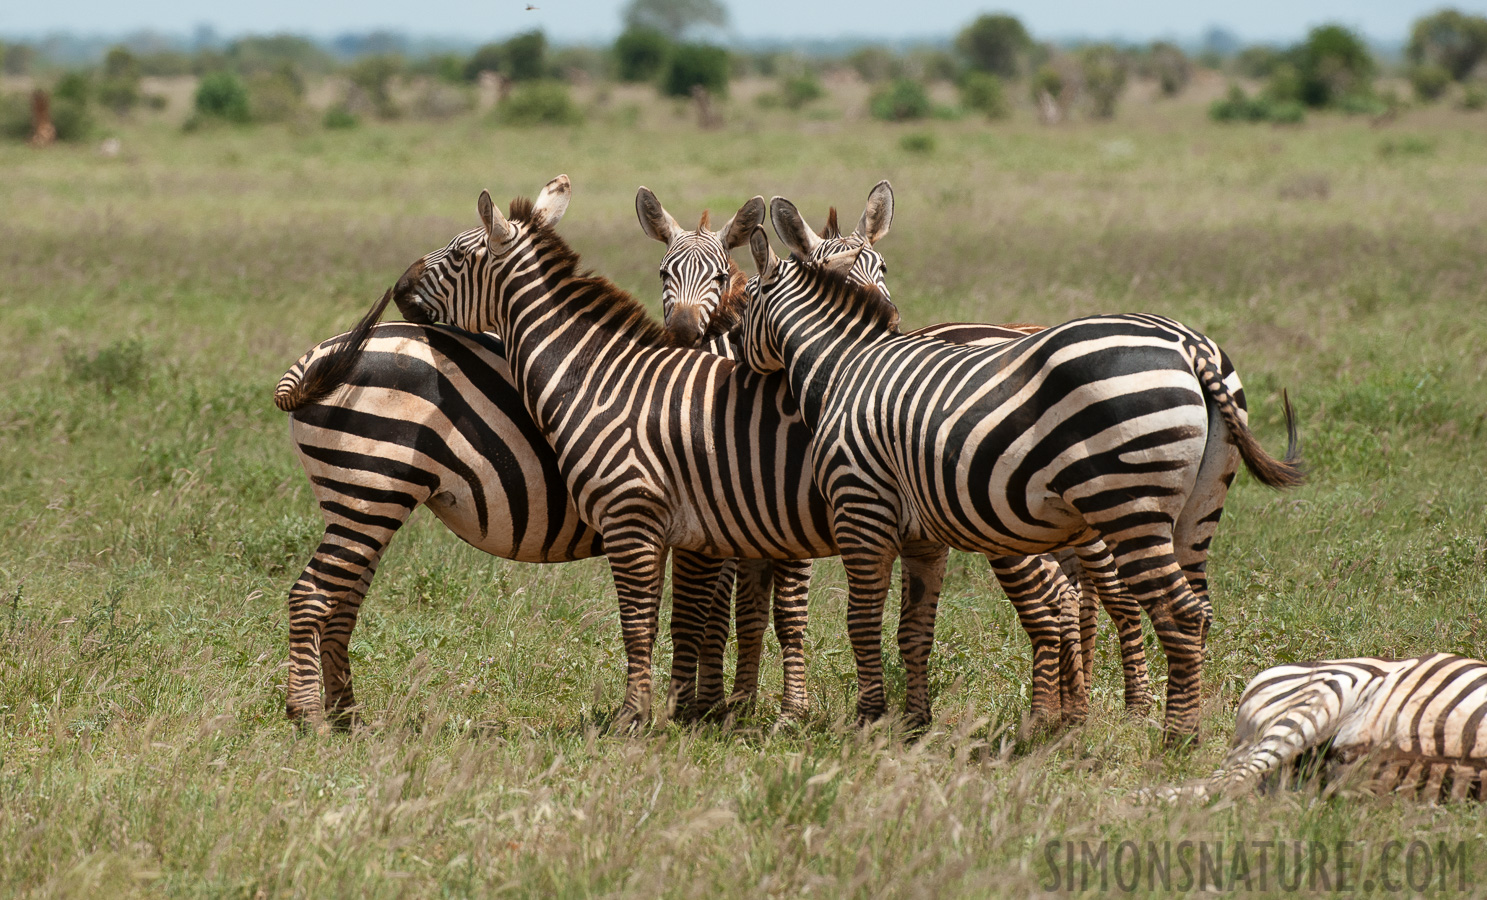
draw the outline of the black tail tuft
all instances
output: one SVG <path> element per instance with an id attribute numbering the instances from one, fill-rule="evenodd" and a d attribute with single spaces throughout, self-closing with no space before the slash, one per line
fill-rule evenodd
<path id="1" fill-rule="evenodd" d="M 313 360 L 302 378 L 297 381 L 281 382 L 274 395 L 274 403 L 282 411 L 291 412 L 321 401 L 344 382 L 351 372 L 369 337 L 372 329 L 380 320 L 387 306 L 393 299 L 394 290 L 390 287 L 349 333 L 341 337 L 339 345 L 327 354 Z"/>
<path id="2" fill-rule="evenodd" d="M 1297 487 L 1305 483 L 1305 472 L 1301 460 L 1299 435 L 1294 411 L 1287 393 L 1283 390 L 1283 405 L 1288 437 L 1285 457 L 1279 461 L 1273 458 L 1262 448 L 1247 427 L 1231 428 L 1235 443 L 1247 468 L 1262 483 L 1272 488 L 1285 489 Z"/>

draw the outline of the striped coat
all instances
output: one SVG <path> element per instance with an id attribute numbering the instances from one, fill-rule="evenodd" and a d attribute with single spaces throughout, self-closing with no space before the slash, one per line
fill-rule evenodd
<path id="1" fill-rule="evenodd" d="M 831 510 L 831 526 L 849 578 L 849 630 L 858 666 L 860 718 L 881 716 L 884 704 L 878 634 L 892 561 L 898 556 L 924 583 L 901 617 L 900 644 L 910 682 L 908 718 L 916 724 L 929 718 L 927 676 L 943 548 L 949 546 L 993 556 L 1039 554 L 1100 540 L 1111 553 L 1119 580 L 1150 616 L 1169 662 L 1167 739 L 1196 737 L 1201 663 L 1211 611 L 1184 573 L 1202 568 L 1208 541 L 1195 538 L 1223 497 L 1240 457 L 1265 483 L 1282 486 L 1300 482 L 1294 443 L 1284 463 L 1267 456 L 1248 431 L 1231 368 L 1213 342 L 1169 320 L 1151 316 L 1104 317 L 1067 323 L 994 348 L 966 348 L 895 333 L 896 313 L 872 290 L 848 283 L 831 269 L 776 260 L 760 229 L 751 243 L 761 273 L 760 294 L 744 315 L 745 358 L 757 372 L 784 372 L 813 432 L 810 462 Z"/>

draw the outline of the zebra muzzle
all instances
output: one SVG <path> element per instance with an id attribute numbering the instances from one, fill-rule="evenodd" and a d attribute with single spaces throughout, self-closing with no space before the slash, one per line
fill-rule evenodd
<path id="1" fill-rule="evenodd" d="M 435 320 L 423 302 L 417 297 L 414 288 L 425 271 L 424 261 L 420 259 L 409 266 L 393 287 L 393 300 L 405 320 L 417 324 L 432 324 Z"/>

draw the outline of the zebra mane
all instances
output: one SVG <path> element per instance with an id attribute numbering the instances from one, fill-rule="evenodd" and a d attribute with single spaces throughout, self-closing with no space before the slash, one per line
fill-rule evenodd
<path id="1" fill-rule="evenodd" d="M 841 234 L 839 228 L 837 210 L 835 206 L 831 206 L 829 210 L 827 222 L 821 231 L 819 236 L 824 239 L 840 238 Z"/>
<path id="2" fill-rule="evenodd" d="M 859 283 L 851 279 L 850 272 L 827 269 L 811 262 L 801 264 L 802 270 L 809 273 L 808 278 L 814 278 L 819 293 L 836 298 L 835 303 L 845 310 L 863 313 L 870 322 L 882 326 L 892 333 L 897 334 L 900 316 L 898 309 L 882 292 L 875 283 Z"/>
<path id="3" fill-rule="evenodd" d="M 751 299 L 751 295 L 748 289 L 749 278 L 730 256 L 728 260 L 729 280 L 727 288 L 722 294 L 704 333 L 704 339 L 710 339 L 733 332 L 740 325 L 747 306 Z"/>
<path id="4" fill-rule="evenodd" d="M 676 343 L 674 336 L 651 317 L 642 303 L 606 278 L 591 271 L 580 271 L 581 258 L 551 226 L 533 220 L 533 201 L 519 197 L 511 202 L 509 219 L 528 224 L 534 252 L 542 259 L 543 267 L 549 278 L 571 285 L 574 293 L 583 295 L 586 306 L 622 314 L 612 318 L 608 329 L 626 332 L 630 337 L 647 346 L 674 347 Z"/>

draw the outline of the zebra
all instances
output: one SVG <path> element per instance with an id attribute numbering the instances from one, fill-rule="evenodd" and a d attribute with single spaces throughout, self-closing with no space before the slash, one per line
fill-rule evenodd
<path id="1" fill-rule="evenodd" d="M 1098 571 L 1110 558 L 1097 546 L 1087 552 L 1095 572 L 1087 578 L 1072 551 L 1062 573 L 1050 569 L 1047 562 L 1011 557 L 994 560 L 993 570 L 1016 603 L 1035 646 L 1034 721 L 1080 720 L 1087 709 L 1086 686 L 1093 677 L 1094 606 L 1086 601 L 1102 587 L 1101 597 L 1118 629 L 1126 678 L 1126 707 L 1138 716 L 1151 704 L 1138 604 L 1118 590 L 1111 573 Z M 695 346 L 706 340 L 711 351 L 734 359 L 737 334 L 732 334 L 758 278 L 745 278 L 727 252 L 747 240 L 739 223 L 762 217 L 763 197 L 750 201 L 718 232 L 709 231 L 707 212 L 694 232 L 682 229 L 650 190 L 641 186 L 636 195 L 637 216 L 646 235 L 668 246 L 660 266 L 664 325 L 685 345 Z M 785 669 L 782 710 L 805 710 L 804 653 L 810 560 L 740 561 L 738 664 L 731 703 L 748 702 L 756 689 L 761 641 L 768 615 L 762 602 L 772 575 L 775 594 L 774 620 Z M 799 232 L 809 241 L 796 250 L 801 259 L 820 261 L 850 249 L 858 251 L 847 278 L 875 286 L 888 298 L 886 262 L 874 247 L 890 229 L 895 203 L 890 181 L 882 180 L 870 190 L 862 214 L 852 232 L 842 235 L 835 206 L 829 210 L 826 225 L 817 235 L 801 219 Z M 1038 325 L 991 326 L 950 322 L 913 333 L 964 344 L 998 344 L 1008 339 L 1008 328 L 1020 334 L 1042 330 Z M 717 658 L 726 636 L 726 610 L 707 632 L 701 659 Z M 1083 595 L 1064 579 L 1085 578 Z M 1056 624 L 1047 618 L 1049 602 L 1060 615 Z M 761 212 L 745 218 L 745 210 Z"/>
<path id="2" fill-rule="evenodd" d="M 321 726 L 348 726 L 355 701 L 347 648 L 362 602 L 389 541 L 417 507 L 425 504 L 459 538 L 495 557 L 546 564 L 601 556 L 600 537 L 581 520 L 566 491 L 552 450 L 535 427 L 516 393 L 502 342 L 495 334 L 474 334 L 428 323 L 404 298 L 406 278 L 384 296 L 376 312 L 393 299 L 413 323 L 372 325 L 370 316 L 351 335 L 332 338 L 311 349 L 287 371 L 275 389 L 275 404 L 290 414 L 290 437 L 326 520 L 326 533 L 288 596 L 291 625 L 288 715 Z M 693 661 L 682 647 L 673 660 L 672 700 L 679 715 L 716 708 L 723 701 L 721 649 Z M 704 608 L 708 597 L 733 588 L 715 560 L 681 552 L 673 562 L 673 591 L 682 595 L 681 611 Z M 720 311 L 724 331 L 737 323 L 746 294 L 742 277 Z M 764 213 L 762 197 L 743 206 L 737 221 L 755 224 Z M 977 340 L 1006 333 L 981 326 L 956 337 Z M 766 590 L 749 572 L 740 588 L 746 595 Z M 365 353 L 352 357 L 336 350 L 361 342 Z M 352 389 L 331 394 L 342 381 Z M 758 649 L 751 654 L 757 677 Z M 743 680 L 749 683 L 746 653 Z"/>
<path id="3" fill-rule="evenodd" d="M 1286 398 L 1287 454 L 1280 462 L 1266 454 L 1250 432 L 1237 373 L 1213 341 L 1170 319 L 1146 314 L 1084 318 L 990 348 L 968 348 L 896 333 L 897 311 L 875 291 L 840 277 L 852 255 L 811 267 L 776 258 L 761 226 L 750 240 L 760 277 L 758 293 L 745 311 L 742 332 L 745 362 L 760 374 L 784 374 L 812 432 L 810 465 L 831 509 L 831 526 L 849 581 L 848 628 L 858 669 L 858 719 L 877 719 L 885 710 L 879 631 L 893 558 L 920 569 L 924 590 L 901 615 L 900 646 L 910 683 L 905 713 L 912 726 L 929 722 L 927 663 L 932 645 L 940 567 L 947 545 L 996 557 L 1038 554 L 1100 540 L 1108 549 L 1119 580 L 1151 618 L 1170 665 L 1165 730 L 1169 744 L 1197 739 L 1202 658 L 1212 614 L 1205 589 L 1187 574 L 1202 573 L 1224 495 L 1240 460 L 1265 484 L 1282 488 L 1302 483 L 1294 415 Z M 777 214 L 788 202 L 776 197 L 770 213 L 777 233 L 792 247 L 802 242 L 795 217 Z"/>
<path id="4" fill-rule="evenodd" d="M 551 227 L 571 190 L 565 175 L 545 186 L 536 201 L 514 200 L 508 220 L 483 191 L 477 205 L 482 225 L 412 264 L 394 297 L 405 314 L 477 331 L 492 330 L 502 334 L 515 383 L 534 422 L 556 451 L 558 465 L 581 516 L 599 532 L 614 576 L 627 659 L 626 690 L 617 725 L 636 725 L 650 713 L 650 659 L 659 605 L 660 566 L 666 547 L 689 549 L 716 558 L 802 558 L 835 555 L 822 497 L 799 460 L 805 460 L 810 437 L 781 377 L 758 377 L 715 355 L 684 349 L 631 297 L 603 278 L 578 274 L 578 258 Z M 905 600 L 939 588 L 923 581 L 936 568 L 905 564 Z M 359 345 L 351 339 L 338 346 L 339 355 L 355 357 Z M 330 358 L 325 371 L 345 365 Z"/>
<path id="5" fill-rule="evenodd" d="M 1194 784 L 1145 794 L 1169 800 L 1231 796 L 1297 775 L 1320 774 L 1329 780 L 1345 774 L 1357 775 L 1372 790 L 1413 792 L 1430 799 L 1487 799 L 1487 663 L 1453 654 L 1437 653 L 1408 659 L 1368 657 L 1279 665 L 1259 673 L 1247 686 L 1239 703 L 1232 746 L 1218 771 Z"/>

